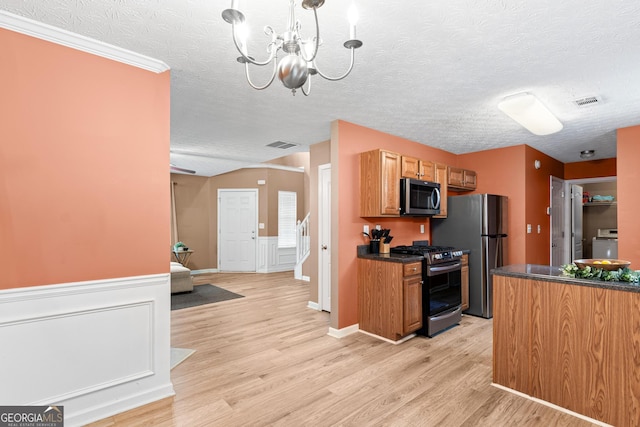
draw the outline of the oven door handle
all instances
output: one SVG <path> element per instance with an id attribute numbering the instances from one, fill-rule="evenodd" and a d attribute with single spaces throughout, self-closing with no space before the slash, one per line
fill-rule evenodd
<path id="1" fill-rule="evenodd" d="M 428 268 L 427 273 L 428 276 L 432 276 L 436 274 L 431 274 L 433 273 L 440 274 L 458 270 L 462 269 L 461 268 L 461 262 L 457 262 L 454 264 L 449 265 L 445 266 L 437 267 L 436 266 Z"/>

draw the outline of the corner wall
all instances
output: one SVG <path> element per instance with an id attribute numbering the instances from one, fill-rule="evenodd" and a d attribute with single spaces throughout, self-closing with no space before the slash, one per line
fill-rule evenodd
<path id="1" fill-rule="evenodd" d="M 343 121 L 332 122 L 331 154 L 332 166 L 332 211 L 333 247 L 332 256 L 332 302 L 331 327 L 338 330 L 358 323 L 357 312 L 356 246 L 367 243 L 366 238 L 362 235 L 363 225 L 368 224 L 372 227 L 379 223 L 382 228 L 390 228 L 394 245 L 410 244 L 414 240 L 430 239 L 429 218 L 364 218 L 359 216 L 359 153 L 380 148 L 421 159 L 441 162 L 447 164 L 455 164 L 457 155 L 402 138 Z M 420 233 L 420 223 L 425 225 L 425 234 Z"/>
<path id="2" fill-rule="evenodd" d="M 638 221 L 638 210 L 640 206 L 637 195 L 638 195 L 637 185 L 640 180 L 640 170 L 637 159 L 640 158 L 640 125 L 617 130 L 617 173 L 618 177 L 617 181 L 619 246 L 618 248 L 619 258 L 631 261 L 631 268 L 640 269 L 640 221 Z"/>
<path id="3" fill-rule="evenodd" d="M 38 38 L 0 28 L 0 48 L 3 58 L 0 79 L 4 83 L 0 100 L 0 235 L 3 272 L 0 278 L 0 342 L 4 343 L 0 366 L 0 402 L 5 405 L 65 405 L 65 426 L 82 425 L 174 394 L 169 375 L 170 322 L 169 299 L 169 188 L 167 184 L 169 156 L 169 114 L 170 78 L 165 66 L 153 72 L 41 39 L 70 40 L 98 55 L 106 45 L 46 26 L 45 32 L 37 22 L 2 13 L 0 27 L 6 26 L 8 21 Z"/>

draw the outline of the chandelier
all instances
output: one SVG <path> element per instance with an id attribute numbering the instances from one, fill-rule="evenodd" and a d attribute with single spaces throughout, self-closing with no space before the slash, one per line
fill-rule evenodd
<path id="1" fill-rule="evenodd" d="M 301 89 L 304 95 L 309 95 L 311 88 L 311 81 L 310 76 L 317 74 L 327 80 L 336 81 L 346 78 L 353 68 L 355 49 L 360 48 L 363 43 L 356 38 L 356 28 L 357 14 L 353 5 L 349 11 L 350 31 L 349 39 L 343 43 L 344 47 L 350 50 L 350 64 L 348 70 L 343 74 L 337 77 L 331 77 L 321 72 L 316 63 L 317 50 L 321 44 L 317 13 L 317 9 L 323 5 L 325 0 L 302 0 L 303 9 L 313 9 L 315 21 L 315 37 L 305 39 L 301 35 L 301 23 L 295 19 L 294 0 L 290 0 L 289 16 L 287 30 L 280 35 L 270 26 L 264 26 L 264 33 L 272 39 L 268 44 L 266 49 L 268 56 L 266 60 L 260 62 L 248 54 L 246 32 L 242 28 L 246 18 L 243 13 L 237 9 L 237 0 L 232 0 L 230 8 L 223 11 L 222 16 L 224 20 L 232 25 L 232 35 L 234 43 L 241 56 L 236 60 L 245 66 L 245 75 L 250 86 L 258 90 L 262 90 L 270 86 L 277 74 L 281 82 L 295 95 L 297 89 Z M 260 66 L 272 65 L 273 69 L 271 76 L 267 83 L 261 86 L 254 84 L 249 75 L 249 64 Z M 282 50 L 284 55 L 278 62 L 278 53 Z"/>

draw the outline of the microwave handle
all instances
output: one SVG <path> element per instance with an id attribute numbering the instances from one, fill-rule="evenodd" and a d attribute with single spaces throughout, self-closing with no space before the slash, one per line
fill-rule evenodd
<path id="1" fill-rule="evenodd" d="M 441 200 L 440 192 L 438 188 L 434 188 L 433 190 L 434 190 L 431 195 L 431 200 L 433 204 L 433 209 L 439 209 Z M 434 194 L 436 196 L 436 200 L 434 203 Z"/>

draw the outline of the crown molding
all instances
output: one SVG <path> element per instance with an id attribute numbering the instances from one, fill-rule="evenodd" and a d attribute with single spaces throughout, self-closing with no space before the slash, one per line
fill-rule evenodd
<path id="1" fill-rule="evenodd" d="M 75 49 L 157 73 L 163 73 L 171 68 L 162 61 L 94 39 L 56 27 L 24 17 L 0 10 L 0 27 L 16 32 Z"/>

